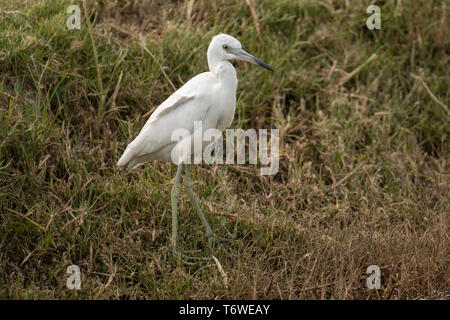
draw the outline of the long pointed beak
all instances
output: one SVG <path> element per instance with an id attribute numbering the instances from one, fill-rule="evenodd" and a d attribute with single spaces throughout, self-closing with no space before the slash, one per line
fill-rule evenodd
<path id="1" fill-rule="evenodd" d="M 275 71 L 271 68 L 271 67 L 261 60 L 253 56 L 242 49 L 237 49 L 232 53 L 235 54 L 238 59 L 250 62 L 260 66 L 264 68 L 273 72 Z"/>

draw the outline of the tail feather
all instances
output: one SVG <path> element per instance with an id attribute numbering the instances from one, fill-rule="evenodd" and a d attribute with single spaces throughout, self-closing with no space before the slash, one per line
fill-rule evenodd
<path id="1" fill-rule="evenodd" d="M 141 148 L 139 148 L 139 144 L 137 142 L 137 138 L 129 144 L 117 163 L 117 166 L 122 167 L 126 167 L 127 165 L 129 169 L 135 166 L 137 161 L 136 161 L 138 157 L 139 159 Z"/>

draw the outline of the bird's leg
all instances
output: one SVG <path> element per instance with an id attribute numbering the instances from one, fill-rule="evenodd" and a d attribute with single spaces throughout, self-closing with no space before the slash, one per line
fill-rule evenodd
<path id="1" fill-rule="evenodd" d="M 192 183 L 191 176 L 192 165 L 191 164 L 187 164 L 186 166 L 186 170 L 184 178 L 184 182 L 185 188 L 189 197 L 195 208 L 206 231 L 206 235 L 208 242 L 209 248 L 212 249 L 213 232 L 202 211 L 196 198 L 195 197 L 191 187 Z"/>
<path id="2" fill-rule="evenodd" d="M 178 186 L 180 181 L 183 169 L 183 163 L 180 163 L 177 169 L 177 173 L 176 174 L 171 192 L 172 217 L 172 235 L 171 239 L 172 247 L 174 251 L 175 254 L 180 257 L 180 253 L 177 247 L 178 229 L 178 219 L 177 215 L 178 213 L 177 204 L 177 200 L 179 192 Z"/>

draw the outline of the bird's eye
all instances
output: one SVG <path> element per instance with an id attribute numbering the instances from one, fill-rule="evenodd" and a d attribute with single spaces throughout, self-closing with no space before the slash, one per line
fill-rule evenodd
<path id="1" fill-rule="evenodd" d="M 228 51 L 229 47 L 227 45 L 223 45 L 223 49 L 227 51 Z"/>

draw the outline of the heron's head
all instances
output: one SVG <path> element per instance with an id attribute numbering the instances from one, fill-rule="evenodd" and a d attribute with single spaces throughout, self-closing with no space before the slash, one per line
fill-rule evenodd
<path id="1" fill-rule="evenodd" d="M 220 33 L 213 38 L 209 46 L 208 51 L 208 59 L 218 61 L 232 60 L 234 59 L 246 61 L 253 63 L 274 72 L 272 68 L 261 60 L 255 57 L 243 50 L 240 41 L 233 37 L 229 35 Z"/>

